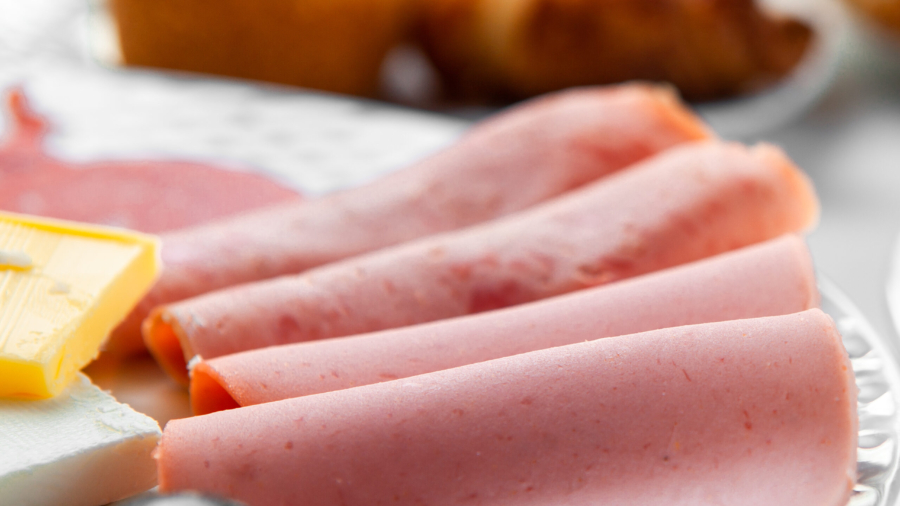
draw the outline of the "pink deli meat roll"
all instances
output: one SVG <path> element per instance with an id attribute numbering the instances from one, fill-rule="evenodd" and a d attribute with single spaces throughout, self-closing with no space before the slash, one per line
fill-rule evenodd
<path id="1" fill-rule="evenodd" d="M 746 505 L 845 506 L 855 480 L 857 436 L 856 388 L 849 360 L 833 321 L 818 309 L 788 315 L 677 327 L 559 347 L 393 381 L 171 421 L 166 427 L 157 453 L 160 489 L 165 492 L 188 489 L 230 496 L 254 506 L 289 505 L 307 506 L 454 505 L 463 503 L 486 506 L 554 505 L 591 506 L 602 504 L 646 506 Z"/>
<path id="2" fill-rule="evenodd" d="M 776 147 L 705 142 L 676 147 L 630 168 L 530 210 L 467 229 L 434 236 L 288 277 L 232 288 L 158 309 L 145 323 L 145 339 L 150 350 L 172 376 L 187 384 L 186 360 L 197 354 L 207 359 L 255 348 L 370 332 L 470 314 L 515 305 L 627 278 L 699 259 L 810 227 L 818 213 L 817 201 L 809 181 Z"/>
<path id="3" fill-rule="evenodd" d="M 608 285 L 513 308 L 371 334 L 265 348 L 202 361 L 193 368 L 190 381 L 192 409 L 199 414 L 364 385 L 413 376 L 522 353 L 594 339 L 691 324 L 794 313 L 817 307 L 819 298 L 810 255 L 802 238 L 791 235 L 696 262 Z"/>
<path id="4" fill-rule="evenodd" d="M 212 224 L 165 235 L 162 253 L 165 269 L 155 287 L 110 339 L 106 349 L 121 354 L 143 349 L 139 324 L 153 307 L 237 284 L 296 273 L 334 261 L 439 232 L 460 228 L 518 211 L 609 174 L 674 145 L 711 137 L 709 130 L 666 88 L 634 84 L 611 87 L 582 89 L 555 94 L 526 103 L 476 126 L 454 145 L 417 164 L 365 186 L 297 204 L 283 205 Z"/>

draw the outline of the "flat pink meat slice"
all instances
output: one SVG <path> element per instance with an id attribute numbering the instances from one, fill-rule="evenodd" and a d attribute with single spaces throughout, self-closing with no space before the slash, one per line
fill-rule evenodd
<path id="1" fill-rule="evenodd" d="M 322 506 L 422 505 L 441 506 L 601 505 L 668 506 L 725 505 L 845 506 L 855 480 L 857 436 L 856 388 L 849 360 L 833 321 L 818 308 L 790 315 L 686 326 L 574 344 L 393 381 L 170 421 L 156 455 L 161 491 L 196 490 L 237 498 L 253 506 L 285 505 Z"/>
<path id="2" fill-rule="evenodd" d="M 476 126 L 456 144 L 414 165 L 365 186 L 298 204 L 287 204 L 207 226 L 164 236 L 162 256 L 167 266 L 156 286 L 121 328 L 115 332 L 107 348 L 124 352 L 143 349 L 139 325 L 153 307 L 242 283 L 298 273 L 317 266 L 439 232 L 460 228 L 518 211 L 600 178 L 677 144 L 711 137 L 709 131 L 668 89 L 634 84 L 612 87 L 583 89 L 555 94 L 526 103 Z"/>
<path id="3" fill-rule="evenodd" d="M 12 90 L 8 96 L 12 133 L 0 147 L 0 209 L 16 212 L 123 227 L 154 233 L 178 229 L 280 202 L 297 200 L 299 194 L 259 175 L 230 171 L 195 163 L 171 161 L 108 161 L 79 164 L 65 162 L 49 156 L 43 151 L 43 137 L 48 129 L 45 121 L 29 109 L 20 90 Z"/>
<path id="4" fill-rule="evenodd" d="M 331 391 L 423 374 L 517 354 L 594 339 L 691 324 L 795 313 L 818 306 L 818 293 L 810 255 L 802 239 L 791 235 L 703 260 L 616 283 L 513 308 L 376 333 L 258 349 L 200 362 L 192 371 L 190 380 L 192 408 L 198 414 Z"/>
<path id="5" fill-rule="evenodd" d="M 818 213 L 817 201 L 808 179 L 777 149 L 768 145 L 750 148 L 733 143 L 705 142 L 680 146 L 537 207 L 484 224 L 415 241 L 292 276 L 227 289 L 158 309 L 145 323 L 145 337 L 149 349 L 172 376 L 187 384 L 186 360 L 198 354 L 207 359 L 255 348 L 364 333 L 450 318 L 520 304 L 620 280 L 696 260 L 810 227 Z"/>

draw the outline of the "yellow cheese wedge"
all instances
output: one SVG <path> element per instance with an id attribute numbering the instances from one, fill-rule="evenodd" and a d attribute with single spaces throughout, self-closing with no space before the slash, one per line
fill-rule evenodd
<path id="1" fill-rule="evenodd" d="M 59 394 L 78 372 L 98 354 L 100 346 L 113 327 L 121 321 L 152 285 L 160 270 L 158 238 L 136 232 L 0 212 L 0 397 L 42 398 Z"/>

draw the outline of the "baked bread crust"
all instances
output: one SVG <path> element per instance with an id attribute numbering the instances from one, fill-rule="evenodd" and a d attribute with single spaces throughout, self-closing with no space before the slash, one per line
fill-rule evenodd
<path id="1" fill-rule="evenodd" d="M 712 100 L 757 91 L 788 74 L 802 58 L 813 37 L 812 29 L 797 21 L 778 17 L 760 10 L 752 0 L 431 0 L 421 3 L 418 21 L 418 35 L 423 47 L 447 82 L 452 95 L 504 100 L 517 99 L 571 86 L 610 83 L 636 79 L 672 82 L 688 100 Z"/>
<path id="2" fill-rule="evenodd" d="M 125 64 L 182 70 L 269 81 L 344 93 L 373 96 L 378 90 L 380 66 L 386 53 L 408 33 L 409 0 L 111 0 L 111 9 L 117 22 Z"/>

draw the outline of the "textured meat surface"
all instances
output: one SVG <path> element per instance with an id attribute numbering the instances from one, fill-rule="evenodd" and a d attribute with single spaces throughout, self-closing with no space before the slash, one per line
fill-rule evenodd
<path id="1" fill-rule="evenodd" d="M 15 89 L 7 95 L 13 129 L 0 147 L 0 209 L 22 213 L 129 228 L 146 232 L 157 233 L 195 225 L 240 212 L 298 198 L 297 193 L 255 174 L 234 172 L 196 163 L 169 161 L 105 161 L 89 163 L 69 163 L 52 157 L 44 152 L 43 137 L 48 130 L 45 120 L 30 110 L 21 91 Z"/>
<path id="2" fill-rule="evenodd" d="M 162 491 L 192 489 L 227 495 L 255 505 L 444 505 L 601 504 L 691 506 L 699 504 L 829 506 L 845 505 L 855 478 L 857 430 L 856 389 L 850 364 L 833 321 L 818 309 L 790 315 L 679 327 L 559 347 L 410 378 L 172 421 L 167 425 L 157 456 Z"/>
<path id="3" fill-rule="evenodd" d="M 818 293 L 811 258 L 802 238 L 790 235 L 693 263 L 612 284 L 509 309 L 376 333 L 266 348 L 229 355 L 198 363 L 191 373 L 191 402 L 196 415 L 230 407 L 244 406 L 382 382 L 586 340 L 691 324 L 794 313 L 818 306 Z"/>
<path id="4" fill-rule="evenodd" d="M 153 307 L 237 284 L 297 273 L 317 266 L 431 234 L 464 227 L 524 209 L 616 171 L 674 145 L 711 136 L 702 123 L 685 108 L 668 89 L 635 84 L 625 86 L 576 90 L 544 97 L 501 114 L 475 127 L 455 145 L 406 169 L 362 187 L 298 204 L 289 204 L 164 237 L 163 259 L 168 267 L 152 292 L 114 336 L 110 346 L 141 349 L 139 323 Z"/>
<path id="5" fill-rule="evenodd" d="M 732 143 L 706 142 L 676 147 L 623 171 L 524 212 L 470 228 L 433 236 L 319 268 L 300 275 L 240 286 L 164 307 L 149 319 L 145 328 L 150 349 L 165 363 L 163 341 L 177 335 L 188 359 L 195 354 L 208 358 L 266 346 L 350 335 L 422 323 L 520 304 L 589 287 L 601 285 L 699 259 L 809 227 L 817 215 L 816 197 L 808 180 L 778 149 L 769 146 L 747 147 Z M 184 369 L 169 363 L 168 370 Z"/>

